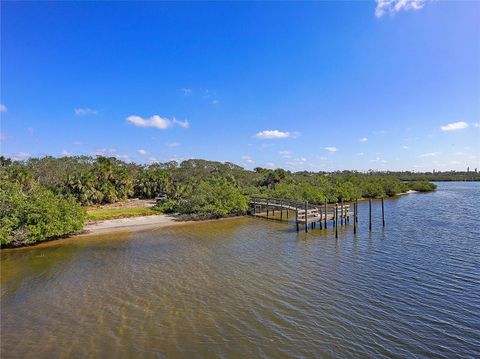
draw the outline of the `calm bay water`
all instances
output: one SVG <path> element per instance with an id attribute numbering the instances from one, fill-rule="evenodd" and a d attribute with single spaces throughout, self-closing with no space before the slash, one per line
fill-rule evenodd
<path id="1" fill-rule="evenodd" d="M 254 218 L 246 218 L 184 225 L 141 232 L 91 236 L 47 243 L 37 247 L 1 252 L 1 358 L 109 358 L 293 357 L 480 357 L 480 183 L 440 183 L 436 193 L 413 194 L 386 201 L 387 226 L 383 231 L 380 221 L 379 205 L 374 206 L 374 228 L 371 234 L 368 230 L 367 205 L 361 205 L 359 234 L 353 236 L 353 224 L 342 228 L 336 241 L 331 228 L 296 234 L 293 225 Z"/>

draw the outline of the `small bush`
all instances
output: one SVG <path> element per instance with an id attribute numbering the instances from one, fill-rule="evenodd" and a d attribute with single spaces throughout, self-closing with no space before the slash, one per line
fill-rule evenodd
<path id="1" fill-rule="evenodd" d="M 426 192 L 435 191 L 437 187 L 435 184 L 427 181 L 417 181 L 410 184 L 410 188 L 413 190 L 421 192 Z"/>

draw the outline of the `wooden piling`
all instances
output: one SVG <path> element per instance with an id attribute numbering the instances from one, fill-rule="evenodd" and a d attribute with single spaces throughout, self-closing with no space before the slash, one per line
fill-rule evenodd
<path id="1" fill-rule="evenodd" d="M 280 218 L 282 221 L 283 217 L 283 201 L 280 201 Z"/>
<path id="2" fill-rule="evenodd" d="M 372 228 L 372 200 L 373 199 L 369 198 L 369 229 L 371 232 Z"/>
<path id="3" fill-rule="evenodd" d="M 324 221 L 324 228 L 327 229 L 327 212 L 328 214 L 327 209 L 327 199 L 325 199 L 324 208 L 325 212 Z"/>
<path id="4" fill-rule="evenodd" d="M 296 228 L 297 232 L 299 232 L 299 228 L 298 215 L 298 207 L 296 204 L 295 214 L 296 224 Z"/>
<path id="5" fill-rule="evenodd" d="M 335 238 L 338 238 L 338 204 L 335 204 L 335 216 L 334 214 L 335 220 Z"/>
<path id="6" fill-rule="evenodd" d="M 354 234 L 358 233 L 357 232 L 357 221 L 356 223 L 357 209 L 356 202 L 353 203 L 354 207 L 354 216 L 353 220 L 354 224 Z"/>
<path id="7" fill-rule="evenodd" d="M 358 225 L 358 197 L 355 201 L 356 209 L 356 214 L 354 220 Z"/>
<path id="8" fill-rule="evenodd" d="M 305 227 L 305 232 L 308 233 L 308 211 L 307 213 L 308 209 L 308 201 L 305 201 L 305 211 L 304 215 Z"/>
<path id="9" fill-rule="evenodd" d="M 323 212 L 321 208 L 322 207 L 319 207 L 320 217 L 319 222 L 319 226 L 321 230 L 322 228 L 322 224 Z"/>
<path id="10" fill-rule="evenodd" d="M 385 227 L 385 221 L 384 206 L 384 197 L 381 198 L 382 210 L 382 226 Z"/>
<path id="11" fill-rule="evenodd" d="M 342 197 L 341 202 L 341 224 L 343 227 L 344 223 L 344 201 Z"/>
<path id="12" fill-rule="evenodd" d="M 268 219 L 269 213 L 269 203 L 267 199 L 266 203 L 266 207 L 267 217 Z"/>

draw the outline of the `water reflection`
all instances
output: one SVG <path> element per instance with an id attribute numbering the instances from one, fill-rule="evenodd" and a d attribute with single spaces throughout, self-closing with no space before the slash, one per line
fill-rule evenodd
<path id="1" fill-rule="evenodd" d="M 480 245 L 478 241 L 479 191 L 475 184 L 442 184 L 436 194 L 412 195 L 386 202 L 387 227 L 382 229 L 378 206 L 374 206 L 374 232 L 368 232 L 368 204 L 360 204 L 360 221 L 357 235 L 353 235 L 353 223 L 339 228 L 338 240 L 332 227 L 296 233 L 293 225 L 253 218 L 243 218 L 217 222 L 199 223 L 134 233 L 121 233 L 48 243 L 38 247 L 1 252 L 1 347 L 3 356 L 11 358 L 94 357 L 309 357 L 360 356 L 381 357 L 404 356 L 448 357 L 459 356 L 474 357 L 478 352 L 480 331 L 479 267 Z M 434 220 L 427 221 L 417 215 L 427 205 Z M 451 212 L 463 214 L 452 221 Z"/>

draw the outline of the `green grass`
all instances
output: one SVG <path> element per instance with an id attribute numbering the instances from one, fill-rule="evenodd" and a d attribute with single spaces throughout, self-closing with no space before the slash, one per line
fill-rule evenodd
<path id="1" fill-rule="evenodd" d="M 101 209 L 87 209 L 87 221 L 95 221 L 113 219 L 141 216 L 160 214 L 160 212 L 154 209 L 145 207 L 139 208 L 123 208 Z"/>

